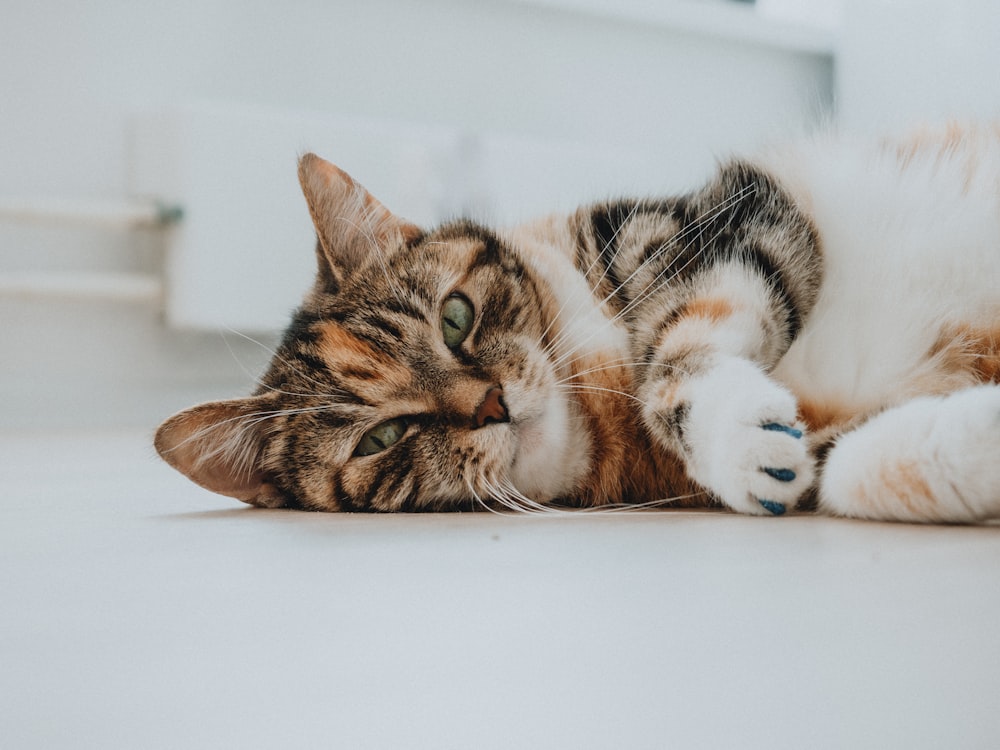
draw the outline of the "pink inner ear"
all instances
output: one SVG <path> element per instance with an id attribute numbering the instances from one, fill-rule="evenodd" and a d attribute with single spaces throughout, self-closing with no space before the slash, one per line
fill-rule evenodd
<path id="1" fill-rule="evenodd" d="M 396 216 L 343 170 L 313 154 L 306 154 L 299 162 L 299 180 L 327 261 L 336 277 L 341 278 L 366 261 L 373 249 L 372 244 L 385 247 L 398 241 L 400 235 L 404 242 L 415 241 L 422 233 L 419 227 Z"/>
<path id="2" fill-rule="evenodd" d="M 240 499 L 244 502 L 252 503 L 265 483 L 265 475 L 259 471 L 246 472 L 237 470 L 223 461 L 203 461 L 196 465 L 190 476 L 200 485 L 215 492 Z"/>
<path id="3" fill-rule="evenodd" d="M 250 426 L 242 419 L 259 411 L 261 404 L 257 398 L 203 404 L 175 415 L 162 424 L 156 433 L 155 446 L 161 457 L 194 482 L 211 491 L 238 499 L 247 503 L 264 507 L 277 507 L 284 504 L 281 493 L 272 485 L 258 465 L 263 448 L 263 437 L 256 426 Z"/>
<path id="4" fill-rule="evenodd" d="M 312 153 L 307 153 L 299 161 L 299 179 L 304 189 L 312 189 L 320 191 L 339 185 L 347 192 L 361 187 L 349 174 L 333 164 Z"/>

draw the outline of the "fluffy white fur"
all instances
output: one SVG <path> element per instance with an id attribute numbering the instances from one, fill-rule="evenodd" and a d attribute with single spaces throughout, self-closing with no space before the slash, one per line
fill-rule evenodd
<path id="1" fill-rule="evenodd" d="M 1000 511 L 1000 396 L 1000 388 L 990 385 L 961 390 L 946 397 L 924 397 L 885 412 L 840 439 L 828 462 L 822 488 L 821 505 L 826 512 L 862 518 L 925 521 L 975 522 L 997 516 Z"/>
<path id="2" fill-rule="evenodd" d="M 768 160 L 768 166 L 803 199 L 820 232 L 824 262 L 824 280 L 819 299 L 802 332 L 773 374 L 802 397 L 837 400 L 859 411 L 898 403 L 910 394 L 909 386 L 921 377 L 928 353 L 944 322 L 1000 321 L 1000 143 L 984 137 L 961 142 L 953 153 L 942 154 L 935 149 L 916 153 L 904 168 L 892 149 L 845 143 L 821 143 Z"/>
<path id="3" fill-rule="evenodd" d="M 774 423 L 788 425 L 796 423 L 796 403 L 792 394 L 769 378 L 754 364 L 741 357 L 720 356 L 705 375 L 684 382 L 682 398 L 691 404 L 687 437 L 690 447 L 689 474 L 702 485 L 712 488 L 721 500 L 736 511 L 763 516 L 769 512 L 760 503 L 761 499 L 782 504 L 786 508 L 792 507 L 813 482 L 813 464 L 804 440 L 780 431 L 763 430 L 761 425 Z M 763 467 L 782 468 L 795 474 L 791 481 L 780 481 L 762 471 Z"/>
<path id="4" fill-rule="evenodd" d="M 829 512 L 852 516 L 909 520 L 970 521 L 1000 514 L 1000 390 L 988 385 L 947 397 L 906 401 L 935 384 L 934 364 L 927 356 L 944 324 L 1000 324 L 1000 141 L 992 134 L 970 131 L 946 146 L 930 142 L 902 159 L 894 147 L 862 147 L 854 143 L 821 143 L 768 160 L 769 166 L 805 201 L 822 237 L 825 279 L 819 299 L 801 334 L 774 371 L 774 377 L 789 386 L 801 400 L 832 403 L 859 414 L 890 410 L 840 438 L 830 455 L 821 485 L 822 507 Z M 924 485 L 932 490 L 936 503 L 900 499 L 920 494 Z"/>

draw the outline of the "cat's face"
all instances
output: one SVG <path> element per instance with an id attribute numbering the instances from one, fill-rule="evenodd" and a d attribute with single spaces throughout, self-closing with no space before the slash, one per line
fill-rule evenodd
<path id="1" fill-rule="evenodd" d="M 566 375 L 548 346 L 553 303 L 550 290 L 499 237 L 480 227 L 460 222 L 427 234 L 397 218 L 340 170 L 310 154 L 300 163 L 300 179 L 319 235 L 317 284 L 296 315 L 255 397 L 197 406 L 166 421 L 157 434 L 157 449 L 167 461 L 204 487 L 254 504 L 268 506 L 288 505 L 327 510 L 433 510 L 469 508 L 498 497 L 544 502 L 565 495 L 580 481 L 588 449 L 573 402 L 560 382 Z"/>

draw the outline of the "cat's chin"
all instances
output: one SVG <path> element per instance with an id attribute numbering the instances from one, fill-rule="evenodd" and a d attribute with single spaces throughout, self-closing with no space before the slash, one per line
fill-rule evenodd
<path id="1" fill-rule="evenodd" d="M 516 448 L 508 477 L 520 493 L 537 502 L 548 502 L 567 495 L 577 486 L 587 473 L 589 467 L 590 437 L 579 429 L 580 420 L 576 414 L 574 405 L 568 399 L 552 396 L 546 399 L 538 414 L 516 421 L 514 428 Z"/>

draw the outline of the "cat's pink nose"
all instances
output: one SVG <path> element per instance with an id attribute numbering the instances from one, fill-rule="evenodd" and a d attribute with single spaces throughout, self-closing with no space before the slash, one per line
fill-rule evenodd
<path id="1" fill-rule="evenodd" d="M 474 415 L 474 428 L 478 429 L 492 423 L 509 422 L 509 417 L 506 405 L 503 398 L 503 389 L 499 386 L 492 386 L 486 392 L 484 399 L 477 409 Z"/>

